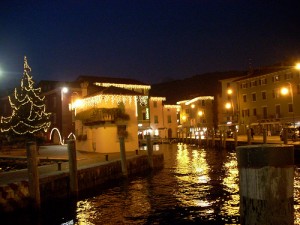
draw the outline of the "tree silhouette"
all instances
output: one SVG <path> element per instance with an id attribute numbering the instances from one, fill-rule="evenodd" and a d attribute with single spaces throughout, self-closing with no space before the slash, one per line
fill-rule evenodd
<path id="1" fill-rule="evenodd" d="M 40 96 L 41 92 L 41 88 L 34 88 L 34 82 L 31 75 L 30 76 L 31 69 L 28 65 L 26 55 L 24 58 L 24 70 L 23 75 L 20 86 L 15 88 L 13 94 L 9 96 L 9 102 L 12 109 L 12 114 L 8 117 L 1 117 L 1 124 L 0 122 L 1 131 L 10 135 L 19 136 L 32 137 L 41 132 L 46 132 L 50 125 L 50 113 L 46 113 L 46 110 L 44 100 L 44 96 L 42 97 Z"/>

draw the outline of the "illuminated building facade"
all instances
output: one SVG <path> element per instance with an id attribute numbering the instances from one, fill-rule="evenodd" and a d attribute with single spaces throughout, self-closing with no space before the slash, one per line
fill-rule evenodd
<path id="1" fill-rule="evenodd" d="M 164 105 L 163 102 L 167 100 L 166 99 L 165 97 L 156 97 L 152 96 L 151 95 L 149 105 L 150 103 L 150 125 L 151 129 L 148 132 L 153 136 L 158 136 L 162 138 L 168 138 L 172 139 L 177 137 L 177 130 L 178 126 L 177 119 L 178 109 L 181 108 L 177 105 Z"/>
<path id="2" fill-rule="evenodd" d="M 233 122 L 238 122 L 240 134 L 245 134 L 250 126 L 255 130 L 255 134 L 262 134 L 264 128 L 267 130 L 269 135 L 279 135 L 280 129 L 284 126 L 298 124 L 300 120 L 300 107 L 298 107 L 300 100 L 300 86 L 299 71 L 293 67 L 288 67 L 266 68 L 257 70 L 253 70 L 250 74 L 234 79 L 229 82 L 226 80 L 222 80 L 222 98 L 225 99 L 228 97 L 228 90 L 232 90 L 232 99 L 236 108 L 234 112 L 238 114 L 238 119 Z M 230 109 L 223 106 L 223 111 L 221 111 L 223 115 Z M 286 93 L 284 96 L 281 90 L 285 88 Z M 224 86 L 229 83 L 229 86 Z"/>
<path id="3" fill-rule="evenodd" d="M 200 96 L 196 98 L 180 101 L 176 103 L 180 106 L 180 119 L 178 133 L 178 138 L 185 138 L 189 137 L 194 138 L 204 138 L 208 131 L 214 128 L 214 96 Z"/>

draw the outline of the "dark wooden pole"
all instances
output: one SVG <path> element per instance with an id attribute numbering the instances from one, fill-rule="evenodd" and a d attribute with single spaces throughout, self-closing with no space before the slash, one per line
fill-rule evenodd
<path id="1" fill-rule="evenodd" d="M 70 189 L 71 195 L 77 197 L 78 195 L 78 185 L 77 168 L 77 164 L 76 149 L 75 140 L 69 140 L 67 144 L 68 144 L 68 149 L 69 163 L 69 167 L 70 185 Z"/>
<path id="2" fill-rule="evenodd" d="M 29 195 L 31 199 L 33 199 L 35 205 L 39 210 L 41 201 L 40 197 L 40 193 L 39 176 L 38 169 L 37 150 L 37 146 L 35 142 L 29 142 L 26 144 L 27 158 L 28 171 L 29 189 Z"/>
<path id="3" fill-rule="evenodd" d="M 247 129 L 247 139 L 248 145 L 251 145 L 252 143 L 251 130 L 252 129 Z"/>
<path id="4" fill-rule="evenodd" d="M 151 142 L 151 138 L 150 135 L 147 135 L 147 146 L 148 158 L 149 168 L 152 169 L 153 169 L 153 147 Z"/>
<path id="5" fill-rule="evenodd" d="M 294 224 L 294 207 L 293 203 L 294 173 L 294 147 L 291 145 L 281 145 L 272 144 L 268 145 L 250 145 L 237 147 L 237 157 L 239 172 L 240 209 L 241 225 L 264 224 L 280 224 L 290 225 Z"/>

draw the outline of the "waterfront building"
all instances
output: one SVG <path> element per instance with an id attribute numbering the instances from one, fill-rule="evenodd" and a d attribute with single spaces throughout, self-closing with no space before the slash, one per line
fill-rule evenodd
<path id="1" fill-rule="evenodd" d="M 152 96 L 151 95 L 149 105 L 150 103 L 150 134 L 151 132 L 154 137 L 157 137 L 165 139 L 170 138 L 168 139 L 176 138 L 177 136 L 177 129 L 178 125 L 177 120 L 178 109 L 181 108 L 177 105 L 164 105 L 163 102 L 167 100 L 166 99 L 165 97 L 156 97 Z"/>
<path id="2" fill-rule="evenodd" d="M 180 106 L 180 114 L 178 132 L 178 138 L 204 138 L 208 131 L 214 128 L 214 96 L 200 96 L 192 99 L 180 101 L 176 103 Z"/>
<path id="3" fill-rule="evenodd" d="M 84 81 L 81 85 L 82 90 L 81 92 L 83 97 L 72 104 L 72 109 L 75 115 L 75 121 L 76 147 L 78 150 L 82 150 L 103 153 L 107 153 L 118 152 L 120 148 L 119 138 L 124 136 L 125 142 L 125 147 L 126 151 L 135 151 L 138 147 L 138 105 L 143 97 L 143 95 L 135 91 L 113 86 L 106 87 L 96 84 L 90 84 Z"/>
<path id="4" fill-rule="evenodd" d="M 234 81 L 242 77 L 231 77 L 233 78 L 223 79 L 219 81 L 221 84 L 221 94 L 218 98 L 217 103 L 218 101 L 218 129 L 222 131 L 225 131 L 230 129 L 233 130 L 239 130 L 239 115 L 240 117 L 239 111 L 238 96 L 237 89 L 238 91 L 237 85 L 238 84 Z"/>
<path id="5" fill-rule="evenodd" d="M 222 80 L 222 99 L 231 97 L 236 110 L 232 109 L 232 113 L 236 114 L 232 122 L 236 122 L 239 126 L 239 132 L 244 135 L 250 127 L 254 129 L 255 134 L 262 134 L 263 129 L 267 129 L 268 135 L 278 135 L 282 127 L 291 125 L 293 126 L 299 124 L 300 120 L 300 109 L 299 105 L 300 101 L 300 87 L 299 70 L 291 66 L 282 66 L 278 67 L 269 67 L 253 70 L 245 76 L 239 77 L 228 82 L 228 80 Z M 228 114 L 228 108 L 223 107 L 223 115 Z M 231 93 L 229 97 L 228 93 L 229 89 Z M 226 87 L 226 83 L 231 84 Z M 226 118 L 229 122 L 230 117 Z"/>

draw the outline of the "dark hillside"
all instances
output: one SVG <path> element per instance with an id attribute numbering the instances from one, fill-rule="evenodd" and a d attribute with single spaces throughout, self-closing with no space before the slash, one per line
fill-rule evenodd
<path id="1" fill-rule="evenodd" d="M 190 99 L 199 96 L 217 96 L 221 91 L 221 86 L 219 80 L 229 78 L 241 76 L 247 73 L 240 71 L 229 71 L 227 72 L 219 72 L 209 73 L 198 75 L 193 76 L 185 79 L 151 85 L 150 96 L 154 96 L 167 97 L 165 104 L 176 104 L 176 102 L 181 100 Z"/>

